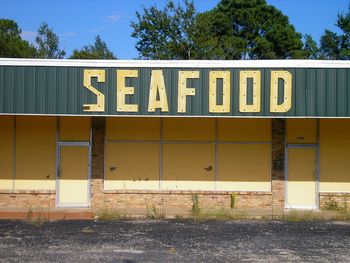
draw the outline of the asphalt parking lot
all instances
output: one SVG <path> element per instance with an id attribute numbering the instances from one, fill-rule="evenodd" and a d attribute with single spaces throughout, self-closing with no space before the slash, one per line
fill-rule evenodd
<path id="1" fill-rule="evenodd" d="M 41 225 L 22 221 L 10 221 L 2 220 L 0 224 L 0 262 L 122 262 L 126 263 L 147 262 L 236 262 L 240 261 L 251 262 L 350 262 L 350 222 L 332 222 L 326 221 L 314 222 L 256 221 L 206 221 L 196 222 L 189 220 L 126 220 L 105 222 L 83 221 L 67 221 L 47 222 Z"/>

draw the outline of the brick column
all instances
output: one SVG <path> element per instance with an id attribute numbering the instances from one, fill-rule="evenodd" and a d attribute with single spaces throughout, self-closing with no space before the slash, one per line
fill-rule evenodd
<path id="1" fill-rule="evenodd" d="M 285 175 L 284 171 L 285 157 L 285 119 L 272 119 L 272 213 L 278 213 L 284 210 L 285 193 Z"/>
<path id="2" fill-rule="evenodd" d="M 104 169 L 104 148 L 105 126 L 105 117 L 93 117 L 92 120 L 92 161 L 91 166 L 92 164 L 91 171 L 91 207 L 93 208 L 102 207 L 103 201 L 103 191 Z"/>

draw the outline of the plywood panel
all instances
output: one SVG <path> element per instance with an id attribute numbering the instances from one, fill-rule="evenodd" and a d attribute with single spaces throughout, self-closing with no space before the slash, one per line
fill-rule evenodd
<path id="1" fill-rule="evenodd" d="M 316 206 L 316 148 L 288 148 L 288 170 L 287 193 L 287 205 L 294 207 L 308 207 L 312 208 Z"/>
<path id="2" fill-rule="evenodd" d="M 126 117 L 124 118 L 106 118 L 106 140 L 160 140 L 160 118 L 130 118 Z"/>
<path id="3" fill-rule="evenodd" d="M 14 171 L 13 167 L 14 163 L 14 124 L 15 118 L 11 116 L 0 116 L 0 189 L 5 190 L 11 190 L 13 187 Z"/>
<path id="4" fill-rule="evenodd" d="M 56 117 L 37 117 L 21 116 L 16 118 L 16 172 L 15 189 L 32 190 L 55 190 L 56 168 L 55 162 L 56 160 Z"/>
<path id="5" fill-rule="evenodd" d="M 350 192 L 350 140 L 349 136 L 350 126 L 350 120 L 327 120 L 320 120 L 320 191 L 325 192 Z"/>
<path id="6" fill-rule="evenodd" d="M 60 169 L 59 192 L 59 204 L 64 206 L 65 205 L 71 205 L 88 204 L 88 147 L 68 146 L 60 146 Z"/>
<path id="7" fill-rule="evenodd" d="M 203 118 L 164 118 L 163 121 L 163 137 L 165 141 L 215 141 L 215 119 Z"/>
<path id="8" fill-rule="evenodd" d="M 251 142 L 271 142 L 271 119 L 218 119 L 218 140 L 221 141 Z"/>
<path id="9" fill-rule="evenodd" d="M 91 117 L 60 117 L 59 122 L 59 133 L 60 141 L 86 141 L 84 142 L 90 141 Z"/>
<path id="10" fill-rule="evenodd" d="M 163 175 L 162 188 L 172 190 L 215 190 L 215 148 L 214 144 L 163 144 Z"/>
<path id="11" fill-rule="evenodd" d="M 217 189 L 219 190 L 242 191 L 271 191 L 271 145 L 267 144 L 219 144 L 218 153 L 218 164 L 219 162 Z"/>
<path id="12" fill-rule="evenodd" d="M 317 120 L 315 119 L 288 119 L 287 122 L 287 143 L 292 144 L 304 144 L 317 143 Z"/>
<path id="13" fill-rule="evenodd" d="M 153 190 L 159 189 L 159 162 L 160 143 L 122 143 L 110 142 L 105 144 L 105 173 L 104 190 L 124 189 Z"/>

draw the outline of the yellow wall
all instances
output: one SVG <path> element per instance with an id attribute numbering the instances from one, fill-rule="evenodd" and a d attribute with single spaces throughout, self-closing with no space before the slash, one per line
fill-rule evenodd
<path id="1" fill-rule="evenodd" d="M 251 142 L 271 142 L 271 119 L 218 119 L 218 140 L 221 141 Z"/>
<path id="2" fill-rule="evenodd" d="M 0 189 L 5 190 L 10 190 L 13 188 L 14 168 L 13 170 L 14 160 L 14 126 L 15 118 L 11 116 L 0 116 Z"/>
<path id="3" fill-rule="evenodd" d="M 55 190 L 56 169 L 55 167 L 56 153 L 56 117 L 36 117 L 22 116 L 20 117 L 16 117 L 16 172 L 15 189 L 26 190 Z"/>
<path id="4" fill-rule="evenodd" d="M 160 140 L 160 118 L 132 118 L 124 117 L 122 118 L 106 118 L 106 136 L 105 138 L 107 141 L 112 140 Z"/>
<path id="5" fill-rule="evenodd" d="M 60 141 L 86 141 L 84 142 L 90 141 L 91 117 L 60 117 L 59 120 L 59 133 Z"/>
<path id="6" fill-rule="evenodd" d="M 166 141 L 215 141 L 215 119 L 201 118 L 163 118 L 163 139 Z"/>
<path id="7" fill-rule="evenodd" d="M 346 119 L 322 119 L 320 122 L 320 191 L 325 192 L 350 192 L 350 120 Z"/>
<path id="8" fill-rule="evenodd" d="M 288 119 L 287 122 L 287 143 L 292 144 L 308 144 L 317 143 L 317 120 L 315 119 Z"/>
<path id="9" fill-rule="evenodd" d="M 220 190 L 247 191 L 271 191 L 271 146 L 270 144 L 220 144 L 218 150 L 219 154 L 218 155 L 219 165 L 217 189 Z"/>
<path id="10" fill-rule="evenodd" d="M 105 190 L 120 189 L 159 189 L 159 150 L 160 146 L 159 143 L 126 143 L 108 142 L 105 146 L 105 177 L 104 188 Z"/>
<path id="11" fill-rule="evenodd" d="M 163 178 L 162 185 L 163 189 L 180 190 L 215 190 L 215 148 L 214 144 L 163 144 Z"/>

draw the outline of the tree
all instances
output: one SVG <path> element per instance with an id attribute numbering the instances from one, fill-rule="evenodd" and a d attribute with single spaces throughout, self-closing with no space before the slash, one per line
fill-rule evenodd
<path id="1" fill-rule="evenodd" d="M 341 31 L 343 33 L 338 34 L 329 30 L 325 30 L 324 34 L 321 36 L 320 43 L 321 56 L 325 59 L 331 59 L 350 60 L 350 3 L 348 13 L 342 13 L 338 14 L 336 25 Z"/>
<path id="2" fill-rule="evenodd" d="M 137 21 L 131 24 L 133 31 L 132 36 L 138 39 L 136 46 L 141 58 L 148 59 L 267 59 L 300 58 L 305 57 L 306 53 L 303 49 L 302 37 L 289 22 L 288 17 L 274 7 L 267 4 L 265 0 L 221 0 L 217 6 L 210 11 L 197 14 L 193 2 L 184 0 L 183 5 L 177 5 L 171 0 L 169 0 L 163 10 L 159 10 L 155 5 L 150 8 L 143 8 L 143 13 L 136 12 Z"/>
<path id="3" fill-rule="evenodd" d="M 38 47 L 38 57 L 40 58 L 51 59 L 60 59 L 64 58 L 65 54 L 65 51 L 60 49 L 59 46 L 59 39 L 57 35 L 56 35 L 51 27 L 50 29 L 48 25 L 46 22 L 43 22 L 38 29 L 38 34 L 35 40 Z"/>
<path id="4" fill-rule="evenodd" d="M 101 39 L 99 35 L 97 35 L 95 39 L 95 41 L 94 45 L 82 46 L 84 47 L 80 50 L 75 49 L 73 52 L 72 56 L 69 58 L 74 59 L 117 59 L 114 55 L 108 48 L 105 42 Z"/>
<path id="5" fill-rule="evenodd" d="M 305 56 L 301 39 L 301 34 L 295 31 L 294 26 L 290 24 L 287 16 L 283 15 L 281 11 L 272 6 L 267 4 L 265 0 L 221 0 L 217 6 L 212 10 L 199 15 L 197 22 L 198 42 L 203 58 L 230 59 L 273 59 L 296 58 L 301 58 Z"/>
<path id="6" fill-rule="evenodd" d="M 4 19 L 0 19 L 0 57 L 15 58 L 32 58 L 37 56 L 36 49 L 26 41 L 21 38 L 21 30 L 16 22 L 12 20 Z"/>
<path id="7" fill-rule="evenodd" d="M 313 39 L 311 35 L 307 34 L 303 37 L 305 38 L 304 46 L 305 54 L 305 58 L 312 59 L 318 59 L 322 58 L 320 49 L 317 44 L 315 40 Z"/>
<path id="8" fill-rule="evenodd" d="M 148 8 L 143 7 L 143 13 L 136 12 L 137 22 L 132 22 L 131 26 L 133 29 L 132 37 L 137 38 L 136 48 L 139 53 L 139 58 L 144 59 L 191 59 L 196 58 L 195 49 L 195 40 L 194 38 L 196 13 L 193 1 L 184 0 L 183 5 L 175 5 L 173 1 L 171 0 L 166 3 L 164 8 L 160 10 L 155 6 Z"/>

